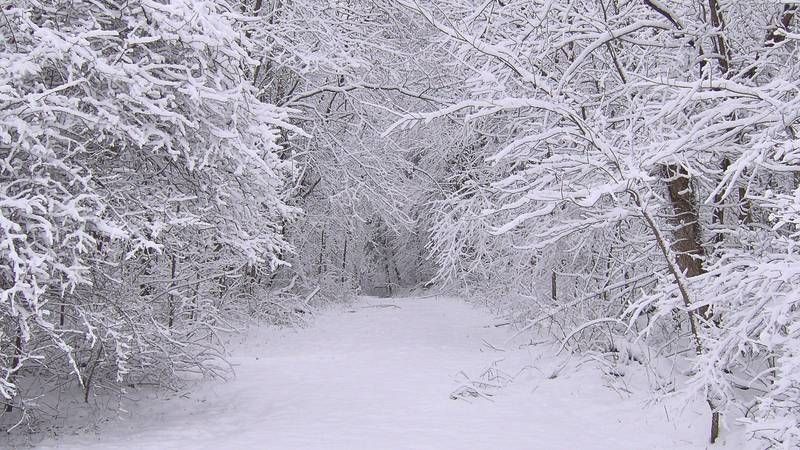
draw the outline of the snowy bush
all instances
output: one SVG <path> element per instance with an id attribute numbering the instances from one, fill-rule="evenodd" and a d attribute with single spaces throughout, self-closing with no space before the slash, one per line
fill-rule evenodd
<path id="1" fill-rule="evenodd" d="M 98 376 L 113 383 L 163 382 L 186 370 L 206 370 L 217 353 L 207 345 L 238 298 L 232 294 L 282 263 L 279 254 L 289 250 L 280 223 L 297 213 L 283 201 L 292 169 L 280 156 L 285 136 L 301 132 L 288 123 L 291 111 L 260 102 L 251 81 L 258 62 L 251 55 L 257 49 L 245 29 L 253 24 L 224 1 L 140 1 L 117 4 L 100 2 L 17 2 L 4 10 L 0 56 L 0 149 L 2 297 L 0 303 L 2 357 L 0 391 L 9 411 L 43 388 L 35 380 L 72 377 L 88 392 Z"/>

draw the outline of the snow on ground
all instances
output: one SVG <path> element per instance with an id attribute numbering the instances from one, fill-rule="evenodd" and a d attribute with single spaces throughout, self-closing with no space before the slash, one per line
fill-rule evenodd
<path id="1" fill-rule="evenodd" d="M 102 426 L 100 433 L 69 436 L 43 442 L 41 448 L 79 449 L 479 449 L 668 449 L 739 448 L 734 442 L 706 445 L 708 414 L 702 402 L 695 404 L 653 404 L 644 388 L 631 395 L 608 386 L 591 365 L 570 365 L 554 378 L 550 378 L 559 362 L 552 355 L 552 347 L 511 345 L 500 351 L 511 332 L 508 327 L 496 327 L 497 321 L 487 311 L 454 299 L 432 297 L 392 299 L 365 298 L 350 307 L 321 313 L 307 329 L 293 330 L 271 328 L 248 333 L 232 352 L 237 376 L 228 383 L 204 383 L 187 396 L 139 403 L 126 418 Z M 482 379 L 487 383 L 504 384 L 502 375 L 518 375 L 513 382 L 500 389 L 470 383 L 491 367 L 497 368 Z M 486 397 L 468 395 L 477 392 L 493 395 Z"/>

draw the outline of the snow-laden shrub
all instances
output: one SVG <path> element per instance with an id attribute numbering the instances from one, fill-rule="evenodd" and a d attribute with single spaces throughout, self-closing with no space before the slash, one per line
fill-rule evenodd
<path id="1" fill-rule="evenodd" d="M 300 131 L 288 123 L 290 111 L 261 102 L 250 80 L 259 62 L 250 55 L 258 49 L 249 35 L 261 25 L 238 15 L 238 6 L 225 1 L 139 0 L 123 3 L 84 1 L 20 1 L 4 8 L 0 39 L 0 350 L 0 394 L 10 410 L 25 400 L 19 387 L 37 384 L 27 377 L 36 370 L 39 380 L 73 376 L 88 393 L 93 377 L 158 382 L 181 371 L 198 369 L 215 356 L 206 339 L 224 324 L 225 311 L 236 301 L 229 293 L 259 279 L 245 276 L 254 267 L 263 272 L 281 265 L 281 252 L 291 250 L 282 237 L 282 221 L 296 213 L 284 203 L 284 185 L 291 177 L 291 169 L 281 157 L 281 140 Z"/>

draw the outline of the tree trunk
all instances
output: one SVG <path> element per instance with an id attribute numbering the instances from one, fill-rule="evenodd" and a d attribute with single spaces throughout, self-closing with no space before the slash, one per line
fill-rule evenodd
<path id="1" fill-rule="evenodd" d="M 700 229 L 693 191 L 688 174 L 685 169 L 676 165 L 668 165 L 665 169 L 666 180 L 673 213 L 671 220 L 675 227 L 674 233 L 675 237 L 672 248 L 676 255 L 678 265 L 687 278 L 693 277 L 704 273 L 702 262 L 704 251 L 700 241 Z"/>
<path id="2" fill-rule="evenodd" d="M 714 200 L 714 209 L 712 215 L 712 223 L 718 228 L 722 228 L 724 225 L 724 209 L 722 205 L 723 199 L 723 192 L 722 191 L 715 193 Z M 719 229 L 714 232 L 714 244 L 721 244 L 724 239 L 724 233 Z M 724 174 L 727 170 L 730 164 L 729 158 L 723 158 L 720 169 L 721 168 L 724 177 Z"/>
<path id="3" fill-rule="evenodd" d="M 18 329 L 16 338 L 15 339 L 14 354 L 11 361 L 10 367 L 12 372 L 8 375 L 8 383 L 13 383 L 18 367 L 16 367 L 20 364 L 22 340 L 21 339 L 21 330 Z M 5 412 L 12 412 L 13 408 L 12 404 L 13 398 L 6 404 Z"/>
<path id="4" fill-rule="evenodd" d="M 173 328 L 175 309 L 175 296 L 173 291 L 175 288 L 176 284 L 177 256 L 175 251 L 171 256 L 171 264 L 170 273 L 171 279 L 170 288 L 170 292 L 168 296 L 168 328 Z M 176 214 L 180 214 L 181 204 L 179 203 L 176 209 Z"/>
<path id="5" fill-rule="evenodd" d="M 97 354 L 91 362 L 91 367 L 87 378 L 86 379 L 84 390 L 84 403 L 88 403 L 88 399 L 90 392 L 91 386 L 94 376 L 94 374 L 103 350 L 103 343 L 101 342 L 99 346 Z"/>
<path id="6" fill-rule="evenodd" d="M 174 253 L 171 257 L 171 268 L 170 272 L 171 276 L 170 293 L 168 297 L 168 328 L 172 328 L 173 326 L 175 310 L 175 299 L 173 289 L 175 289 L 175 284 L 177 264 L 177 257 Z"/>
<path id="7" fill-rule="evenodd" d="M 319 256 L 318 269 L 318 276 L 321 276 L 323 271 L 323 259 L 325 247 L 325 229 L 323 228 L 321 232 L 321 243 Z"/>
<path id="8" fill-rule="evenodd" d="M 342 270 L 341 279 L 341 283 L 343 284 L 345 283 L 345 279 L 347 255 L 348 238 L 346 234 L 345 236 L 343 251 L 342 262 L 341 272 Z"/>
<path id="9" fill-rule="evenodd" d="M 753 221 L 752 211 L 752 207 L 751 203 L 747 198 L 747 189 L 744 187 L 739 187 L 738 190 L 739 203 L 738 206 L 738 216 L 740 224 L 748 226 L 752 225 Z"/>
<path id="10" fill-rule="evenodd" d="M 665 259 L 667 266 L 675 281 L 687 312 L 691 333 L 695 348 L 696 355 L 703 355 L 703 350 L 698 315 L 699 311 L 695 311 L 693 307 L 693 300 L 688 285 L 686 272 L 681 266 L 679 255 L 675 255 L 674 246 L 670 246 L 656 224 L 654 219 L 643 205 L 637 193 L 631 192 L 636 204 L 639 208 L 644 219 L 654 236 L 657 244 Z M 714 399 L 707 395 L 706 399 L 711 411 L 710 443 L 714 443 L 718 437 L 719 431 L 719 414 Z"/>
<path id="11" fill-rule="evenodd" d="M 390 263 L 386 262 L 384 263 L 386 276 L 387 284 L 386 283 L 387 288 L 388 296 L 392 298 L 392 286 L 391 275 L 390 271 L 389 264 Z"/>
<path id="12" fill-rule="evenodd" d="M 687 279 L 704 273 L 703 262 L 704 253 L 700 238 L 700 227 L 694 194 L 689 176 L 685 168 L 673 164 L 665 167 L 666 182 L 673 211 L 672 220 L 675 227 L 674 233 L 675 241 L 670 248 L 675 254 L 675 262 L 682 273 Z M 691 331 L 695 338 L 696 349 L 697 355 L 702 354 L 702 347 L 699 335 L 698 315 L 709 319 L 711 311 L 707 306 L 700 306 L 695 312 L 692 308 L 692 304 L 688 291 L 688 286 L 683 286 L 684 303 L 688 310 Z M 719 413 L 712 398 L 708 397 L 707 402 L 711 410 L 710 442 L 714 444 L 719 434 Z"/>
<path id="13" fill-rule="evenodd" d="M 730 66 L 731 55 L 724 34 L 725 23 L 721 12 L 718 0 L 708 0 L 709 14 L 710 21 L 715 30 L 715 35 L 713 38 L 715 49 L 718 56 L 718 60 L 721 72 L 727 79 L 731 73 Z"/>

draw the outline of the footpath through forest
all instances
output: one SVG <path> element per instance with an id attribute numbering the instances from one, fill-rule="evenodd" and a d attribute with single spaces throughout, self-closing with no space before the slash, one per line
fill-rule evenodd
<path id="1" fill-rule="evenodd" d="M 553 356 L 553 347 L 527 337 L 507 342 L 513 332 L 485 310 L 456 299 L 433 297 L 384 299 L 364 298 L 350 306 L 320 313 L 307 328 L 296 330 L 271 328 L 247 333 L 232 351 L 237 377 L 227 383 L 204 383 L 181 395 L 136 404 L 127 416 L 101 426 L 98 432 L 63 437 L 43 443 L 43 448 L 120 449 L 448 449 L 668 449 L 741 448 L 731 439 L 711 447 L 707 445 L 707 412 L 703 404 L 674 400 L 666 404 L 650 402 L 646 387 L 626 385 L 625 377 L 604 377 L 593 364 Z"/>

